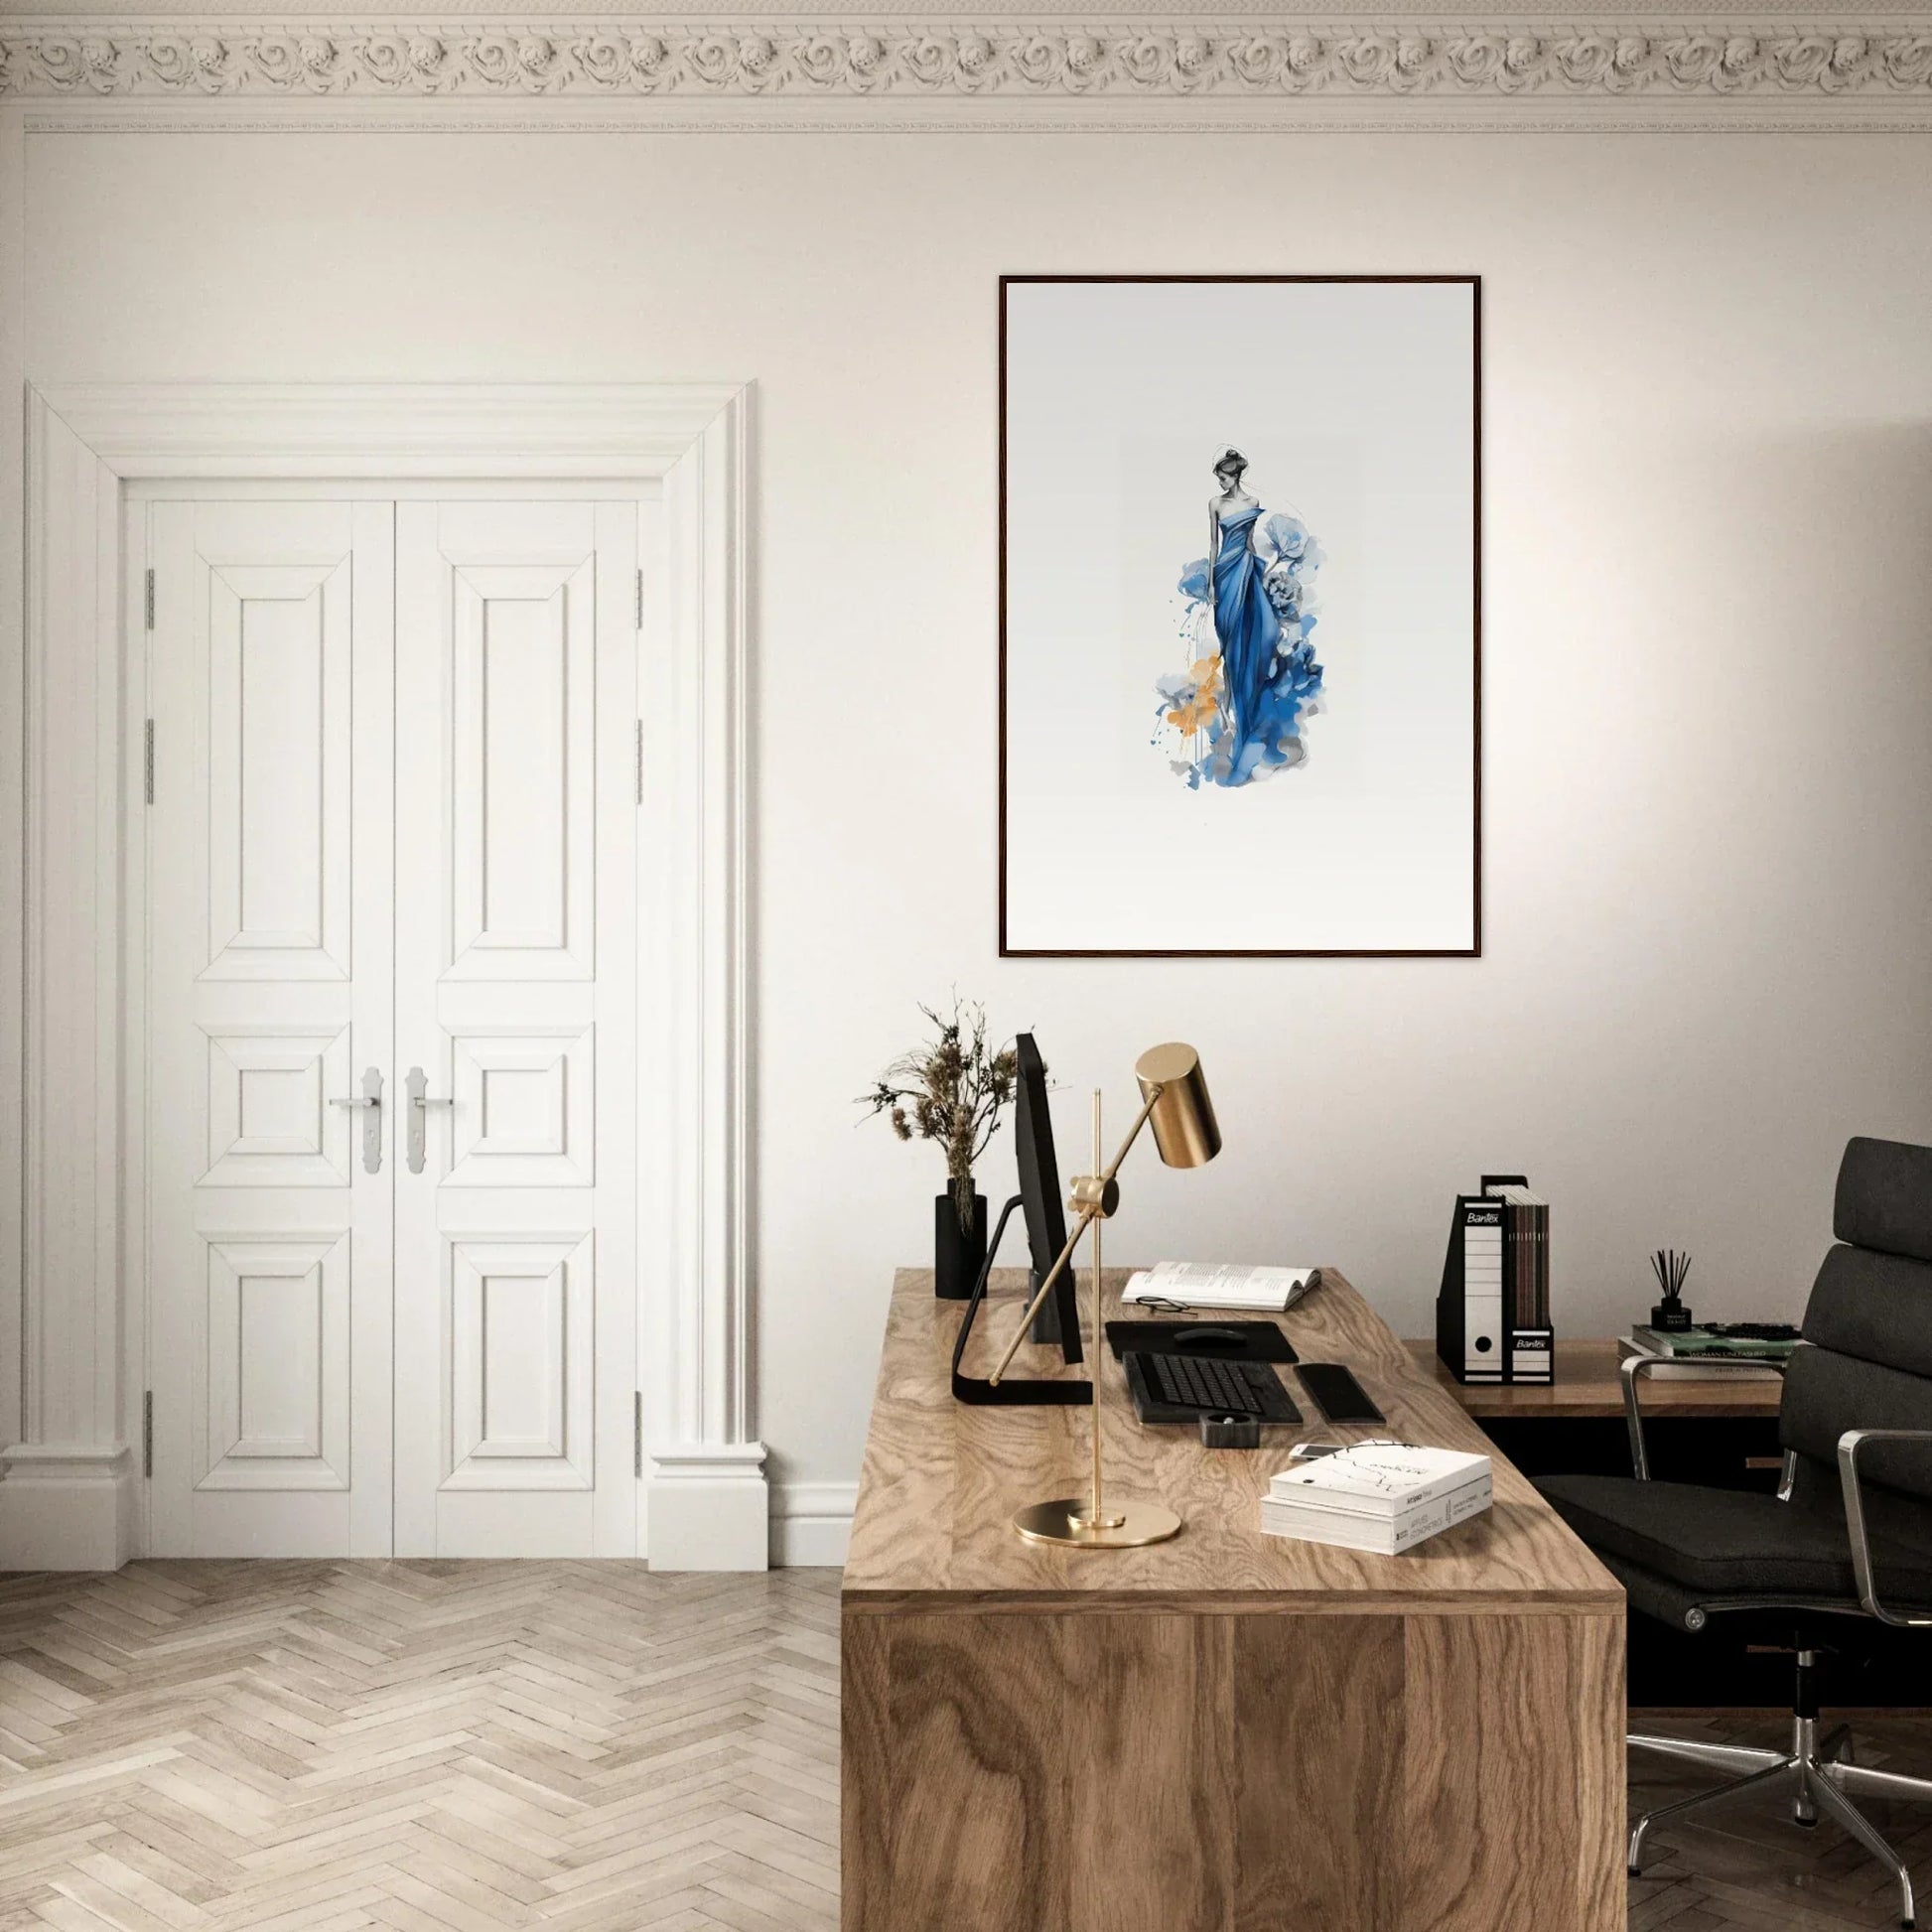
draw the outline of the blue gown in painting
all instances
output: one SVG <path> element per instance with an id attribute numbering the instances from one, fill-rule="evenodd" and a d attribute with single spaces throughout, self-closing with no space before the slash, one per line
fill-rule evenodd
<path id="1" fill-rule="evenodd" d="M 1168 740 L 1171 768 L 1190 786 L 1240 787 L 1303 761 L 1305 721 L 1322 690 L 1323 674 L 1311 637 L 1316 621 L 1311 581 L 1323 555 L 1298 516 L 1265 514 L 1259 505 L 1237 511 L 1219 523 L 1217 553 L 1186 566 L 1178 586 L 1188 614 L 1181 626 L 1194 642 L 1188 669 L 1157 679 L 1162 724 L 1176 737 Z"/>
<path id="2" fill-rule="evenodd" d="M 1268 672 L 1282 637 L 1282 626 L 1267 594 L 1263 567 L 1252 546 L 1252 530 L 1261 513 L 1259 504 L 1223 519 L 1213 571 L 1213 619 L 1222 658 L 1222 681 L 1229 726 L 1234 740 L 1233 769 L 1223 782 L 1242 783 L 1265 755 L 1263 703 Z"/>

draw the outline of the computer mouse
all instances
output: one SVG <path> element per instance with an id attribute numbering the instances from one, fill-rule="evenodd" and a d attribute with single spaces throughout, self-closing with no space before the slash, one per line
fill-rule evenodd
<path id="1" fill-rule="evenodd" d="M 1173 1336 L 1173 1346 L 1181 1349 L 1205 1349 L 1222 1347 L 1232 1344 L 1238 1347 L 1245 1346 L 1246 1338 L 1239 1329 L 1221 1326 L 1201 1326 L 1178 1332 Z"/>

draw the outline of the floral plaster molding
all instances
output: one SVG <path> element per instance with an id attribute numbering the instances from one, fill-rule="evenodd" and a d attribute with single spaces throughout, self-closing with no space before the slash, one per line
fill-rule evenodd
<path id="1" fill-rule="evenodd" d="M 625 19 L 563 23 L 113 22 L 64 18 L 0 23 L 0 94 L 43 99 L 680 100 L 806 102 L 820 100 L 1286 102 L 1314 98 L 1523 102 L 1893 103 L 1932 108 L 1932 21 L 1892 21 L 1863 31 L 1832 26 L 1417 26 L 1332 23 L 918 24 L 659 24 Z"/>
<path id="2" fill-rule="evenodd" d="M 1407 129 L 1932 130 L 1932 16 L 1879 16 L 1871 21 L 1634 23 L 1546 18 L 1536 23 L 1192 17 L 1177 9 L 1160 19 L 946 21 L 731 22 L 627 18 L 400 20 L 52 17 L 0 19 L 0 101 L 17 100 L 29 126 L 59 131 L 127 128 L 289 131 L 377 125 L 435 130 L 691 128 Z"/>

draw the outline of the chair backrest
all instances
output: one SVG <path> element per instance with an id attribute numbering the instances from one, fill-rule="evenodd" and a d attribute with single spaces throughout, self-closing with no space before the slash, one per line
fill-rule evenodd
<path id="1" fill-rule="evenodd" d="M 1836 1446 L 1851 1428 L 1932 1429 L 1932 1148 L 1857 1137 L 1848 1144 L 1838 1177 L 1834 1216 L 1836 1240 L 1817 1277 L 1801 1326 L 1807 1346 L 1797 1349 L 1785 1381 L 1780 1410 L 1780 1442 L 1799 1458 L 1793 1500 L 1833 1504 L 1840 1490 Z M 1861 1475 L 1892 1492 L 1905 1517 L 1916 1518 L 1932 1495 L 1932 1447 L 1874 1445 L 1860 1454 Z"/>

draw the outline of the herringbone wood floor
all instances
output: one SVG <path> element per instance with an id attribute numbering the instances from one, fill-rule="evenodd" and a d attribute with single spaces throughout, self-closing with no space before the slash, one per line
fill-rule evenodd
<path id="1" fill-rule="evenodd" d="M 637 1565 L 546 1563 L 149 1563 L 106 1577 L 0 1580 L 0 1931 L 124 1932 L 488 1932 L 522 1926 L 565 1932 L 811 1932 L 837 1923 L 837 1575 L 819 1570 L 747 1577 L 652 1577 Z M 1890 1923 L 1891 1893 L 1881 1874 L 1830 1826 L 1802 1833 L 1750 1801 L 1656 1838 L 1648 1875 L 1632 1884 L 1631 1932 L 1847 1932 Z M 1862 1721 L 1863 1760 L 1932 1770 L 1932 1713 Z M 1932 1808 L 1870 1808 L 1932 1891 Z M 1650 1725 L 1774 1741 L 1780 1721 L 1682 1714 Z M 1641 1756 L 1633 1762 L 1633 1803 L 1656 1803 L 1696 1784 Z"/>
<path id="2" fill-rule="evenodd" d="M 636 1564 L 503 1563 L 141 1563 L 110 1577 L 6 1579 L 0 1598 L 0 1927 L 122 1932 L 341 1932 L 380 1926 L 404 1932 L 625 1931 L 796 1932 L 837 1922 L 837 1574 L 818 1570 L 730 1577 L 653 1577 Z"/>

